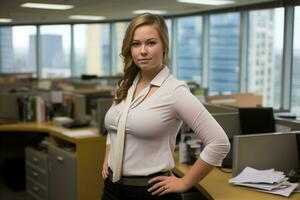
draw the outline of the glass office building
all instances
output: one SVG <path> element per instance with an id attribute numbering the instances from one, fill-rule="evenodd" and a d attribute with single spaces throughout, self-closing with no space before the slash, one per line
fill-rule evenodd
<path id="1" fill-rule="evenodd" d="M 240 17 L 239 13 L 228 13 L 224 14 L 211 15 L 209 19 L 209 68 L 208 77 L 209 75 L 208 84 L 209 92 L 210 94 L 227 93 L 233 93 L 238 92 L 239 74 L 239 59 L 240 21 Z"/>
<path id="2" fill-rule="evenodd" d="M 14 72 L 15 70 L 13 66 L 14 66 L 14 62 L 13 64 L 14 58 L 13 47 L 12 32 L 12 28 L 10 27 L 3 27 L 5 28 L 0 28 L 0 50 L 1 48 L 0 55 L 0 69 L 2 73 L 7 73 Z"/>
<path id="3" fill-rule="evenodd" d="M 176 74 L 177 78 L 184 80 L 192 80 L 200 85 L 201 81 L 201 51 L 202 21 L 202 17 L 196 16 L 198 17 L 189 17 L 179 18 L 177 21 L 177 27 L 176 50 L 175 62 L 176 70 Z"/>

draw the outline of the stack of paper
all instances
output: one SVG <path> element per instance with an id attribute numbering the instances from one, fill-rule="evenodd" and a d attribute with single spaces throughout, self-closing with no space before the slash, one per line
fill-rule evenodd
<path id="1" fill-rule="evenodd" d="M 78 138 L 85 137 L 97 136 L 98 134 L 96 132 L 89 130 L 74 130 L 70 131 L 63 131 L 62 133 L 70 137 Z"/>
<path id="2" fill-rule="evenodd" d="M 283 174 L 285 173 L 278 171 L 273 170 L 275 169 L 261 170 L 257 170 L 253 168 L 249 167 L 246 167 L 240 174 L 235 177 L 230 179 L 229 182 L 235 185 L 243 186 L 257 189 L 259 191 L 265 192 L 282 195 L 285 196 L 289 196 L 294 190 L 298 185 L 298 183 L 290 183 L 288 182 L 288 178 Z"/>

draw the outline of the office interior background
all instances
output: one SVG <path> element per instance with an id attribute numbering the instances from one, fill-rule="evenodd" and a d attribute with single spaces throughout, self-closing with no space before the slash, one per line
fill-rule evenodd
<path id="1" fill-rule="evenodd" d="M 167 22 L 170 38 L 170 67 L 172 74 L 179 79 L 188 80 L 193 80 L 201 86 L 207 88 L 210 95 L 217 94 L 225 94 L 241 92 L 252 92 L 263 96 L 263 106 L 271 106 L 277 109 L 289 110 L 295 114 L 300 116 L 300 1 L 236 1 L 248 3 L 220 8 L 211 7 L 198 13 L 196 5 L 192 5 L 193 11 L 177 14 L 163 13 Z M 83 74 L 95 74 L 99 76 L 114 76 L 122 73 L 122 60 L 119 56 L 123 38 L 130 16 L 119 19 L 107 19 L 95 21 L 52 21 L 12 22 L 0 24 L 0 74 L 28 72 L 39 78 L 66 77 L 79 77 Z M 153 8 L 160 8 L 155 2 Z M 0 18 L 5 17 L 2 11 Z M 72 0 L 64 2 L 72 4 Z M 99 5 L 107 3 L 99 1 Z M 54 1 L 59 4 L 63 1 Z M 123 9 L 119 4 L 118 9 Z"/>

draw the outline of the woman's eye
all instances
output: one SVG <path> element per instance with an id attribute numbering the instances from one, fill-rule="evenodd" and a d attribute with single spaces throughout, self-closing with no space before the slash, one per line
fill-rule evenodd
<path id="1" fill-rule="evenodd" d="M 139 46 L 139 43 L 138 42 L 134 42 L 133 41 L 132 46 L 135 47 Z"/>
<path id="2" fill-rule="evenodd" d="M 156 44 L 156 41 L 150 41 L 149 40 L 148 45 L 152 46 Z"/>

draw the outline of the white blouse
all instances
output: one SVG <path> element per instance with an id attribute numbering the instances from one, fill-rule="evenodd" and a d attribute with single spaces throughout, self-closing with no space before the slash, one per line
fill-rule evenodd
<path id="1" fill-rule="evenodd" d="M 219 166 L 229 150 L 230 146 L 228 139 L 224 131 L 196 97 L 190 92 L 184 82 L 176 80 L 170 73 L 168 68 L 164 67 L 149 84 L 160 87 L 151 96 L 140 102 L 135 100 L 139 97 L 132 101 L 128 114 L 126 125 L 126 132 L 122 170 L 122 175 L 131 176 L 146 176 L 164 170 L 168 170 L 174 168 L 173 153 L 175 146 L 177 134 L 182 124 L 182 120 L 188 125 L 203 142 L 205 147 L 200 155 L 201 159 L 212 165 Z M 123 100 L 121 103 L 112 106 L 108 111 L 105 117 L 105 126 L 108 132 L 108 142 L 111 146 L 108 162 L 109 167 L 113 170 L 113 163 L 117 140 L 117 133 L 118 121 L 125 104 Z M 140 74 L 138 74 L 131 87 L 136 87 Z"/>

